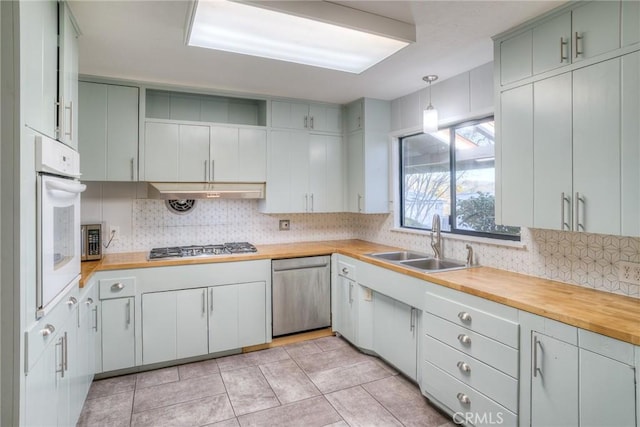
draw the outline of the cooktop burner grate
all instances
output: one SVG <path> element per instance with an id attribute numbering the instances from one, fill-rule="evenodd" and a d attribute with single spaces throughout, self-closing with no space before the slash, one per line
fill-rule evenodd
<path id="1" fill-rule="evenodd" d="M 229 243 L 219 244 L 178 246 L 172 247 L 152 248 L 147 259 L 152 260 L 175 258 L 200 257 L 204 257 L 228 254 L 241 253 L 248 253 L 257 252 L 256 247 L 248 242 L 233 242 Z"/>

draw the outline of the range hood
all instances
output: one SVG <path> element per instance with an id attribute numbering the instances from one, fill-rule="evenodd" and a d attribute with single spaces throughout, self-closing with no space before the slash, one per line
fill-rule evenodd
<path id="1" fill-rule="evenodd" d="M 263 199 L 265 191 L 265 183 L 164 183 L 148 183 L 148 198 L 169 200 L 200 199 Z"/>

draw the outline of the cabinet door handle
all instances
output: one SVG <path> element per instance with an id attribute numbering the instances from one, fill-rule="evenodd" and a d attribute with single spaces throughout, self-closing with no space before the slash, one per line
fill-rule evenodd
<path id="1" fill-rule="evenodd" d="M 304 128 L 308 128 L 308 116 L 305 116 L 304 119 Z"/>
<path id="2" fill-rule="evenodd" d="M 469 373 L 471 372 L 471 368 L 466 362 L 460 361 L 458 363 L 457 361 L 457 366 L 461 372 L 465 373 Z"/>
<path id="3" fill-rule="evenodd" d="M 64 334 L 64 343 L 63 348 L 64 352 L 63 355 L 64 371 L 68 371 L 68 336 L 66 331 Z"/>
<path id="4" fill-rule="evenodd" d="M 44 328 L 40 331 L 42 335 L 42 336 L 46 337 L 54 333 L 55 332 L 55 328 L 52 324 L 48 324 L 44 326 Z"/>
<path id="5" fill-rule="evenodd" d="M 61 378 L 64 378 L 64 337 L 60 337 L 56 343 L 55 345 L 56 347 L 60 347 L 60 362 L 58 366 L 57 364 L 56 370 L 55 372 L 61 374 Z"/>
<path id="6" fill-rule="evenodd" d="M 361 116 L 358 116 L 357 125 L 357 127 L 359 130 L 362 126 L 361 121 Z"/>
<path id="7" fill-rule="evenodd" d="M 311 116 L 310 121 L 310 128 L 313 129 L 314 129 L 314 116 Z"/>
<path id="8" fill-rule="evenodd" d="M 348 268 L 344 267 L 343 266 L 342 270 L 341 270 L 344 275 L 348 275 L 349 273 L 349 272 Z"/>
<path id="9" fill-rule="evenodd" d="M 349 304 L 352 304 L 353 300 L 352 296 L 352 292 L 353 284 L 351 283 L 349 283 L 349 294 L 348 296 L 349 300 Z"/>
<path id="10" fill-rule="evenodd" d="M 563 37 L 560 37 L 560 62 L 562 63 L 566 60 L 568 60 L 568 56 L 565 56 L 564 53 L 564 46 L 568 45 L 567 44 L 567 40 L 566 42 Z"/>
<path id="11" fill-rule="evenodd" d="M 57 135 L 62 138 L 65 135 L 64 130 L 64 98 L 62 97 L 61 96 L 57 103 L 56 101 L 57 108 L 57 112 L 58 126 L 56 130 Z"/>
<path id="12" fill-rule="evenodd" d="M 204 181 L 207 182 L 208 180 L 208 162 L 206 159 L 204 162 Z"/>
<path id="13" fill-rule="evenodd" d="M 119 291 L 125 288 L 124 284 L 120 282 L 116 282 L 118 283 L 114 283 L 111 287 L 111 290 L 114 291 Z"/>
<path id="14" fill-rule="evenodd" d="M 308 194 L 305 194 L 305 212 L 309 212 L 309 202 L 308 198 L 309 200 Z"/>
<path id="15" fill-rule="evenodd" d="M 93 299 L 89 297 L 90 298 L 87 298 L 86 302 L 85 302 L 87 306 L 88 306 L 92 305 L 94 301 L 93 300 Z"/>
<path id="16" fill-rule="evenodd" d="M 206 292 L 204 289 L 202 292 L 202 314 L 204 315 L 206 312 Z"/>
<path id="17" fill-rule="evenodd" d="M 310 196 L 311 204 L 311 212 L 314 212 L 314 195 L 312 192 Z"/>
<path id="18" fill-rule="evenodd" d="M 71 100 L 68 107 L 66 106 L 64 107 L 65 111 L 68 110 L 69 112 L 69 131 L 64 133 L 66 134 L 64 135 L 69 136 L 69 140 L 73 142 L 73 105 Z"/>
<path id="19" fill-rule="evenodd" d="M 72 307 L 77 304 L 78 301 L 77 300 L 75 297 L 71 296 L 66 302 L 66 304 L 70 307 Z"/>
<path id="20" fill-rule="evenodd" d="M 470 323 L 472 319 L 471 315 L 467 312 L 460 312 L 458 313 L 458 317 L 462 322 L 469 323 Z"/>
<path id="21" fill-rule="evenodd" d="M 211 160 L 210 177 L 209 181 L 215 181 L 215 167 L 214 169 L 215 164 L 215 160 Z"/>
<path id="22" fill-rule="evenodd" d="M 465 394 L 463 393 L 458 393 L 457 396 L 456 396 L 460 403 L 467 405 L 469 405 L 471 402 L 470 398 Z"/>
<path id="23" fill-rule="evenodd" d="M 213 288 L 211 288 L 209 292 L 209 309 L 212 314 L 213 312 Z"/>
<path id="24" fill-rule="evenodd" d="M 575 213 L 575 225 L 574 223 L 575 228 L 574 231 L 585 231 L 585 229 L 584 224 L 580 222 L 580 203 L 582 203 L 584 208 L 585 203 L 585 199 L 583 195 L 582 197 L 579 192 L 576 192 L 575 195 L 574 205 Z"/>
<path id="25" fill-rule="evenodd" d="M 131 302 L 132 301 L 128 300 L 126 306 L 126 322 L 127 328 L 131 323 Z"/>
<path id="26" fill-rule="evenodd" d="M 571 203 L 569 197 L 568 198 L 564 192 L 562 192 L 561 195 L 561 230 L 566 230 L 571 231 L 571 226 L 566 220 L 565 210 L 565 206 L 567 203 L 571 207 Z M 568 216 L 571 217 L 571 215 Z"/>
<path id="27" fill-rule="evenodd" d="M 540 340 L 534 334 L 533 353 L 533 377 L 537 377 L 538 371 L 542 376 L 542 372 L 541 370 L 538 366 L 538 346 L 542 352 L 543 348 Z"/>
<path id="28" fill-rule="evenodd" d="M 357 207 L 358 212 L 362 212 L 361 203 L 363 196 L 360 194 L 358 194 Z"/>
<path id="29" fill-rule="evenodd" d="M 410 316 L 410 331 L 412 331 L 412 333 L 415 329 L 415 308 L 411 307 Z"/>
<path id="30" fill-rule="evenodd" d="M 93 328 L 97 333 L 98 329 L 98 307 L 97 305 L 93 308 L 94 314 L 94 326 Z"/>
<path id="31" fill-rule="evenodd" d="M 457 338 L 459 341 L 461 343 L 465 345 L 470 345 L 471 343 L 471 339 L 468 335 L 464 334 L 460 334 Z"/>
<path id="32" fill-rule="evenodd" d="M 578 58 L 578 56 L 583 54 L 584 52 L 579 50 L 579 41 L 584 39 L 582 35 L 581 37 L 577 31 L 575 33 L 575 58 Z"/>
<path id="33" fill-rule="evenodd" d="M 135 173 L 134 168 L 134 162 L 135 158 L 132 157 L 130 161 L 130 169 L 131 179 L 132 181 L 136 178 L 134 178 Z"/>

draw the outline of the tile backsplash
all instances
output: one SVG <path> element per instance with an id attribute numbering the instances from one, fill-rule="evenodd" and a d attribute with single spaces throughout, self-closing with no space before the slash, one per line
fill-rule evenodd
<path id="1" fill-rule="evenodd" d="M 409 249 L 430 252 L 428 235 L 395 231 L 393 215 L 364 215 L 347 213 L 329 214 L 291 214 L 271 215 L 258 212 L 256 200 L 198 200 L 192 212 L 182 215 L 170 212 L 161 200 L 146 199 L 146 185 L 132 183 L 89 183 L 82 200 L 82 223 L 103 222 L 107 227 L 116 226 L 121 230 L 104 253 L 147 251 L 153 247 L 244 241 L 260 244 L 356 238 Z M 472 242 L 476 262 L 482 265 L 558 280 L 604 291 L 640 298 L 640 286 L 618 281 L 618 264 L 621 260 L 640 264 L 640 238 L 636 238 L 534 229 L 522 229 L 522 247 L 511 247 L 481 242 Z M 467 241 L 449 238 L 444 234 L 444 257 L 465 259 Z M 279 219 L 288 219 L 292 222 L 290 231 L 278 231 Z"/>

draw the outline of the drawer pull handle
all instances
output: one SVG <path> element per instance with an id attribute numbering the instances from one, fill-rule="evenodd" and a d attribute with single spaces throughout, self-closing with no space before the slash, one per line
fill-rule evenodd
<path id="1" fill-rule="evenodd" d="M 124 284 L 120 282 L 119 282 L 112 285 L 111 288 L 114 291 L 119 291 L 123 289 L 124 289 Z"/>
<path id="2" fill-rule="evenodd" d="M 72 296 L 71 296 L 66 303 L 67 303 L 67 305 L 71 307 L 75 305 L 78 302 L 76 298 Z"/>
<path id="3" fill-rule="evenodd" d="M 470 398 L 465 394 L 463 393 L 459 393 L 457 394 L 457 398 L 461 404 L 469 405 L 471 402 Z"/>
<path id="4" fill-rule="evenodd" d="M 457 338 L 458 338 L 459 342 L 466 345 L 470 345 L 471 343 L 471 339 L 468 335 L 464 334 L 460 334 Z"/>
<path id="5" fill-rule="evenodd" d="M 92 305 L 94 301 L 93 300 L 93 299 L 89 297 L 85 302 L 87 306 L 88 306 Z"/>
<path id="6" fill-rule="evenodd" d="M 55 328 L 53 325 L 49 324 L 48 324 L 44 326 L 44 328 L 39 332 L 45 337 L 50 335 L 54 333 L 55 332 Z"/>
<path id="7" fill-rule="evenodd" d="M 458 313 L 458 318 L 463 322 L 469 323 L 472 319 L 471 315 L 467 312 L 462 312 Z"/>
<path id="8" fill-rule="evenodd" d="M 457 362 L 457 366 L 460 370 L 461 371 L 465 373 L 470 373 L 471 371 L 471 367 L 466 363 L 462 361 Z"/>
<path id="9" fill-rule="evenodd" d="M 342 270 L 341 270 L 344 275 L 348 275 L 349 273 L 349 269 L 345 267 L 343 267 Z"/>

